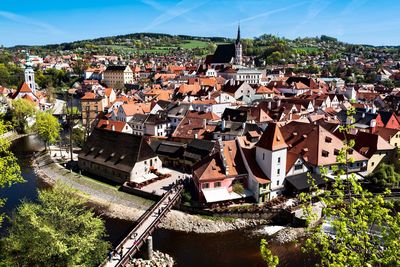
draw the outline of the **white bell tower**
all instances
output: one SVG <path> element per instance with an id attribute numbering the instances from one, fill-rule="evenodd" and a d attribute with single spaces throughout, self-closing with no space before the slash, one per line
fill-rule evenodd
<path id="1" fill-rule="evenodd" d="M 25 77 L 25 82 L 31 89 L 33 93 L 35 95 L 36 87 L 34 76 L 34 71 L 32 67 L 32 63 L 30 60 L 29 53 L 27 53 L 26 58 L 25 69 L 24 73 Z"/>

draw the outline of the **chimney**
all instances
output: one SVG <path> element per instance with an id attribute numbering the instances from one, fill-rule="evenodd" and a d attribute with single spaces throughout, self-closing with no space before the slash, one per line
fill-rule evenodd
<path id="1" fill-rule="evenodd" d="M 211 97 L 211 91 L 208 91 L 208 98 L 210 101 Z"/>
<path id="2" fill-rule="evenodd" d="M 374 132 L 376 125 L 376 120 L 374 119 L 373 118 L 370 122 L 370 126 L 373 130 Z"/>
<path id="3" fill-rule="evenodd" d="M 271 110 L 272 108 L 272 103 L 270 100 L 268 103 L 268 109 Z"/>
<path id="4" fill-rule="evenodd" d="M 196 132 L 194 135 L 194 139 L 198 139 L 198 134 Z"/>
<path id="5" fill-rule="evenodd" d="M 362 118 L 365 118 L 365 113 L 363 111 L 362 116 Z"/>
<path id="6" fill-rule="evenodd" d="M 281 105 L 281 99 L 278 99 L 277 104 L 278 107 L 282 106 Z"/>
<path id="7" fill-rule="evenodd" d="M 207 124 L 207 120 L 205 119 L 203 119 L 203 128 L 206 129 Z"/>
<path id="8" fill-rule="evenodd" d="M 115 132 L 115 127 L 114 123 L 111 127 L 113 132 L 114 130 Z"/>
<path id="9" fill-rule="evenodd" d="M 224 146 L 221 138 L 218 139 L 218 140 L 220 151 L 220 156 L 223 166 L 225 173 L 226 176 L 230 175 L 229 174 L 229 166 L 228 168 L 227 163 L 224 153 Z"/>
<path id="10" fill-rule="evenodd" d="M 221 130 L 222 131 L 224 131 L 226 127 L 226 123 L 225 119 L 222 119 Z"/>
<path id="11" fill-rule="evenodd" d="M 243 122 L 242 125 L 243 132 L 244 131 L 246 126 L 246 122 Z"/>

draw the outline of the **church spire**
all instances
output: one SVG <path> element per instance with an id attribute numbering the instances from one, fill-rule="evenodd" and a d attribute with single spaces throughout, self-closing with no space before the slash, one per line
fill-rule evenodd
<path id="1" fill-rule="evenodd" d="M 237 35 L 236 43 L 237 45 L 240 41 L 240 23 L 239 21 Z"/>

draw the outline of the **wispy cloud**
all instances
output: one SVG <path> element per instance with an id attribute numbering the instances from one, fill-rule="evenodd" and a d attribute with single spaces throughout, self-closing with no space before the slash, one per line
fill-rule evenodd
<path id="1" fill-rule="evenodd" d="M 293 35 L 299 32 L 303 27 L 305 25 L 311 21 L 315 18 L 324 10 L 331 4 L 331 1 L 321 0 L 314 0 L 309 4 L 307 15 L 301 20 L 299 20 L 299 22 L 296 27 L 295 27 L 291 33 L 291 35 Z"/>
<path id="2" fill-rule="evenodd" d="M 159 2 L 158 2 L 151 0 L 142 0 L 141 2 L 158 11 L 160 11 L 164 10 L 163 4 L 162 6 Z"/>
<path id="3" fill-rule="evenodd" d="M 340 13 L 340 15 L 348 15 L 350 14 L 357 9 L 363 6 L 367 1 L 368 0 L 351 0 Z"/>
<path id="4" fill-rule="evenodd" d="M 290 5 L 285 7 L 279 8 L 254 15 L 240 20 L 240 22 L 245 22 L 252 21 L 257 19 L 264 18 L 268 17 L 273 14 L 289 10 L 296 7 L 303 5 L 308 2 L 303 1 L 305 2 L 300 2 L 296 4 Z M 238 22 L 235 22 L 231 24 L 233 25 L 237 23 Z"/>
<path id="5" fill-rule="evenodd" d="M 0 17 L 2 17 L 9 20 L 17 23 L 24 24 L 36 27 L 42 30 L 44 30 L 50 33 L 55 34 L 60 34 L 64 33 L 53 26 L 49 24 L 38 21 L 24 16 L 18 15 L 14 13 L 0 10 Z"/>
<path id="6" fill-rule="evenodd" d="M 178 3 L 174 6 L 165 10 L 162 6 L 155 2 L 150 0 L 141 1 L 159 11 L 165 11 L 156 18 L 148 25 L 144 29 L 145 31 L 153 29 L 158 26 L 162 24 L 166 23 L 178 17 L 180 17 L 206 4 L 210 0 L 204 1 L 196 1 L 184 0 Z"/>

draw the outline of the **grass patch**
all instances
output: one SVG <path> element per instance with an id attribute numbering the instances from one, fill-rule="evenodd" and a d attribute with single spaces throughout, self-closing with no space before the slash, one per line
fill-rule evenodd
<path id="1" fill-rule="evenodd" d="M 197 40 L 188 40 L 179 45 L 181 47 L 184 49 L 202 48 L 206 48 L 209 44 L 208 42 Z"/>
<path id="2" fill-rule="evenodd" d="M 61 175 L 74 182 L 81 185 L 97 191 L 101 192 L 105 194 L 114 196 L 123 200 L 129 201 L 134 203 L 145 208 L 151 206 L 154 202 L 150 200 L 134 195 L 119 191 L 121 185 L 117 184 L 111 184 L 105 181 L 101 181 L 94 178 L 83 175 L 80 176 L 79 174 L 72 172 L 71 174 L 68 170 L 62 169 L 57 164 L 52 164 L 48 167 L 55 173 Z"/>

